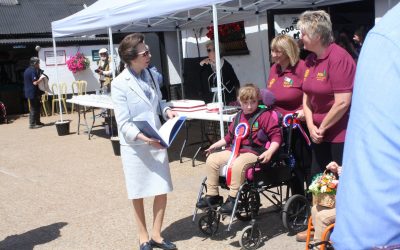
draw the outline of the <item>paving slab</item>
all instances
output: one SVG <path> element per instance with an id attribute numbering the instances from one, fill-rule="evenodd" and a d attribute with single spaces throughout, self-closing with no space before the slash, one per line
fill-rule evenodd
<path id="1" fill-rule="evenodd" d="M 133 217 L 133 208 L 127 197 L 120 157 L 114 155 L 109 137 L 102 126 L 102 119 L 97 119 L 91 140 L 83 133 L 76 135 L 77 121 L 77 114 L 64 115 L 64 119 L 71 120 L 70 135 L 58 137 L 54 123 L 59 117 L 43 117 L 42 121 L 49 125 L 38 129 L 28 129 L 28 116 L 24 115 L 12 118 L 11 123 L 0 125 L 0 249 L 138 249 L 138 239 Z M 179 249 L 240 249 L 239 240 L 242 229 L 249 223 L 235 221 L 230 232 L 227 231 L 228 218 L 221 223 L 219 230 L 212 238 L 207 238 L 199 231 L 197 221 L 192 223 L 192 215 L 200 184 L 205 174 L 204 156 L 200 155 L 194 168 L 190 158 L 198 147 L 190 146 L 184 152 L 183 164 L 179 162 L 179 150 L 183 140 L 184 133 L 180 133 L 177 139 L 169 150 L 170 164 L 174 187 L 174 191 L 169 194 L 164 224 L 163 235 L 176 243 Z M 305 244 L 296 242 L 295 237 L 290 235 L 283 227 L 280 212 L 273 212 L 267 200 L 262 199 L 263 207 L 257 220 L 263 233 L 263 242 L 259 249 L 294 250 L 305 248 Z M 145 199 L 145 206 L 148 225 L 151 225 L 152 214 L 151 199 Z M 196 137 L 199 130 L 194 123 L 190 131 L 192 141 Z M 220 194 L 228 195 L 224 189 Z"/>

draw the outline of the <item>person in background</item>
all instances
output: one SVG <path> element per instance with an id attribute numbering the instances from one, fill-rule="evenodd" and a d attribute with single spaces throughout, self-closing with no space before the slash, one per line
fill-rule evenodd
<path id="1" fill-rule="evenodd" d="M 301 123 L 302 127 L 306 129 L 305 121 L 302 104 L 303 96 L 302 87 L 305 69 L 305 65 L 304 61 L 299 59 L 299 49 L 294 39 L 287 35 L 277 35 L 271 42 L 271 58 L 274 63 L 271 68 L 267 84 L 267 89 L 271 91 L 275 97 L 275 101 L 274 108 L 284 116 L 288 114 L 296 114 Z M 311 179 L 305 177 L 309 176 L 309 172 L 311 161 L 311 151 L 306 139 L 299 129 L 296 129 L 292 138 L 292 151 L 294 154 L 296 162 L 295 173 L 296 177 L 292 186 L 292 193 L 305 195 L 304 190 L 304 183 L 307 178 L 307 187 L 310 183 Z M 285 128 L 285 133 L 287 133 Z"/>
<path id="2" fill-rule="evenodd" d="M 360 52 L 356 50 L 354 46 L 351 42 L 349 38 L 345 32 L 341 32 L 338 36 L 336 40 L 336 43 L 347 51 L 355 61 L 357 61 L 359 53 Z"/>
<path id="3" fill-rule="evenodd" d="M 126 67 L 113 81 L 111 95 L 113 101 L 121 147 L 121 156 L 128 196 L 133 201 L 134 213 L 138 229 L 140 250 L 150 250 L 154 247 L 165 249 L 176 249 L 176 245 L 161 236 L 161 229 L 167 202 L 167 193 L 172 192 L 172 185 L 167 150 L 161 146 L 158 140 L 146 136 L 134 125 L 133 120 L 145 120 L 154 127 L 158 128 L 162 125 L 158 116 L 162 114 L 164 118 L 172 118 L 178 115 L 162 102 L 158 81 L 154 80 L 156 76 L 151 71 L 147 69 L 152 55 L 144 41 L 144 35 L 140 33 L 134 33 L 124 37 L 119 46 L 119 54 Z M 151 236 L 149 237 L 146 224 L 143 198 L 154 196 L 153 211 L 153 224 Z"/>
<path id="4" fill-rule="evenodd" d="M 224 105 L 228 105 L 233 102 L 236 102 L 237 98 L 237 92 L 240 88 L 240 84 L 238 79 L 231 64 L 225 59 L 221 55 L 221 70 L 222 96 Z M 215 59 L 216 57 L 214 45 L 214 41 L 211 40 L 206 43 L 206 46 L 208 57 L 204 59 L 200 62 L 201 70 L 201 74 L 203 81 L 207 81 L 209 88 L 208 92 L 214 90 L 212 89 L 217 87 L 216 70 Z M 213 98 L 206 98 L 205 103 L 213 102 L 217 102 L 216 93 Z M 220 52 L 223 56 L 224 50 L 222 44 L 220 44 Z"/>
<path id="5" fill-rule="evenodd" d="M 38 84 L 43 81 L 44 76 L 40 74 L 40 61 L 38 57 L 30 57 L 30 65 L 24 72 L 24 90 L 25 96 L 29 101 L 30 105 L 29 124 L 29 129 L 41 128 L 44 124 L 40 120 L 40 99 L 43 92 L 39 90 Z"/>
<path id="6" fill-rule="evenodd" d="M 251 163 L 255 163 L 259 159 L 261 163 L 268 163 L 281 144 L 281 135 L 278 121 L 273 115 L 271 110 L 263 111 L 258 107 L 260 96 L 260 89 L 253 84 L 247 84 L 240 88 L 238 97 L 242 110 L 239 117 L 239 122 L 249 124 L 251 132 L 242 140 L 237 158 L 232 162 L 232 173 L 231 182 L 229 186 L 229 196 L 219 210 L 220 212 L 228 214 L 232 213 L 236 196 L 241 185 L 245 180 L 246 169 L 251 167 Z M 232 149 L 235 138 L 235 122 L 232 122 L 229 127 L 229 132 L 225 137 L 210 146 L 206 151 L 209 156 L 206 161 L 207 177 L 206 186 L 207 184 L 207 194 L 195 205 L 199 208 L 204 208 L 208 206 L 208 202 L 212 205 L 218 204 L 222 199 L 218 192 L 220 168 L 226 165 L 232 153 Z M 216 150 L 227 145 L 228 147 L 224 151 L 212 153 Z M 268 141 L 270 144 L 269 148 L 264 148 Z M 251 122 L 252 119 L 256 119 L 255 121 Z"/>
<path id="7" fill-rule="evenodd" d="M 336 209 L 335 207 L 331 208 L 326 207 L 315 204 L 317 205 L 313 205 L 311 211 L 312 221 L 314 228 L 314 234 L 313 239 L 314 243 L 320 242 L 322 239 L 322 234 L 327 227 L 332 224 L 335 223 L 336 213 Z M 342 172 L 342 167 L 340 166 L 335 162 L 330 162 L 326 167 L 326 169 L 340 176 Z"/>
<path id="8" fill-rule="evenodd" d="M 353 87 L 353 83 L 356 66 L 354 61 L 347 51 L 333 42 L 332 25 L 329 14 L 322 10 L 306 11 L 299 17 L 297 26 L 301 31 L 301 38 L 306 49 L 312 52 L 305 60 L 306 66 L 303 83 L 303 109 L 312 144 L 312 152 L 311 177 L 324 171 L 329 162 L 334 161 L 341 166 L 347 125 L 349 117 L 349 110 Z M 301 240 L 305 240 L 306 236 L 306 232 L 300 232 L 295 239 Z"/>
<path id="9" fill-rule="evenodd" d="M 365 34 L 366 33 L 364 27 L 362 26 L 356 30 L 353 37 L 353 40 L 356 46 L 355 47 L 356 50 L 358 55 L 360 54 L 361 49 L 364 42 Z"/>
<path id="10" fill-rule="evenodd" d="M 217 80 L 215 60 L 216 57 L 214 45 L 214 41 L 212 39 L 206 43 L 206 46 L 208 57 L 204 59 L 200 62 L 201 70 L 200 74 L 201 78 L 201 82 L 206 82 L 207 88 L 202 91 L 203 100 L 207 103 L 214 102 L 218 102 L 217 93 Z M 224 106 L 229 105 L 238 105 L 237 100 L 237 92 L 240 88 L 240 84 L 238 79 L 231 64 L 225 59 L 222 56 L 224 52 L 224 48 L 220 42 L 221 64 L 221 77 L 222 99 Z M 206 132 L 206 138 L 211 144 L 217 141 L 219 137 L 219 122 L 212 121 L 208 121 L 205 126 Z M 225 128 L 226 131 L 226 125 Z"/>
<path id="11" fill-rule="evenodd" d="M 354 86 L 354 92 L 344 150 L 343 169 L 336 198 L 336 208 L 337 212 L 335 228 L 331 238 L 336 250 L 353 249 L 400 249 L 400 197 L 399 193 L 400 171 L 400 128 L 398 120 L 400 116 L 400 111 L 397 107 L 400 90 L 399 86 L 400 78 L 400 49 L 399 45 L 400 37 L 400 3 L 389 10 L 368 34 L 365 40 L 358 62 Z"/>
<path id="12" fill-rule="evenodd" d="M 98 67 L 95 71 L 99 76 L 100 88 L 104 90 L 106 90 L 106 92 L 109 92 L 112 79 L 112 73 L 110 63 L 111 63 L 111 59 L 109 58 L 108 51 L 105 47 L 99 50 L 100 61 L 99 59 L 98 63 Z"/>
<path id="13" fill-rule="evenodd" d="M 148 68 L 149 70 L 153 70 L 152 71 L 156 76 L 156 78 L 159 84 L 160 88 L 162 88 L 164 84 L 163 79 L 163 77 L 161 73 L 160 73 L 155 65 L 151 65 L 151 63 Z"/>

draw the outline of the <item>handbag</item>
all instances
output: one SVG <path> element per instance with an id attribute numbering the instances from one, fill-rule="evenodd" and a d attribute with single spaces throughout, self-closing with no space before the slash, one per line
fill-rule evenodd
<path id="1" fill-rule="evenodd" d="M 314 195 L 313 200 L 314 202 L 314 198 L 316 200 L 316 204 L 322 206 L 329 208 L 333 208 L 335 207 L 336 195 L 333 194 L 321 193 L 320 194 Z"/>

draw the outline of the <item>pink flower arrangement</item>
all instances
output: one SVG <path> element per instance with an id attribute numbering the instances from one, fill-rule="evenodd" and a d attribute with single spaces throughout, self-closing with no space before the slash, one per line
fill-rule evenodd
<path id="1" fill-rule="evenodd" d="M 244 27 L 244 22 L 242 21 L 243 22 L 227 23 L 229 24 L 218 25 L 218 30 L 219 38 L 220 42 L 226 42 L 242 40 L 245 38 Z M 208 31 L 206 35 L 210 40 L 214 40 L 214 33 L 213 26 L 211 25 L 207 27 L 207 31 Z"/>
<path id="2" fill-rule="evenodd" d="M 74 73 L 87 69 L 89 67 L 90 63 L 89 59 L 86 57 L 85 56 L 83 53 L 77 52 L 76 55 L 73 56 L 69 58 L 66 62 L 68 69 Z"/>

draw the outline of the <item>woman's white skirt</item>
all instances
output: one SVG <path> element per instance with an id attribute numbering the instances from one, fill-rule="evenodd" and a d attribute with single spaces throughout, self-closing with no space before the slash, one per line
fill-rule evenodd
<path id="1" fill-rule="evenodd" d="M 169 166 L 167 151 L 165 148 L 160 150 L 146 144 L 141 145 L 135 145 L 129 146 L 121 145 L 121 155 L 127 190 L 129 200 L 130 199 L 135 199 L 169 193 L 173 190 Z"/>

